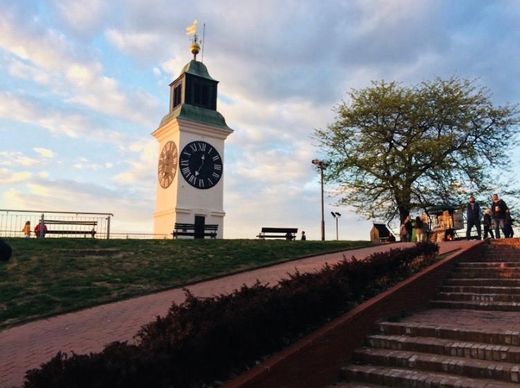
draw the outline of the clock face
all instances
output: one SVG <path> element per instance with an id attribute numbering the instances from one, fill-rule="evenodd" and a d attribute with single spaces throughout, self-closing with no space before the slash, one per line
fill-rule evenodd
<path id="1" fill-rule="evenodd" d="M 164 146 L 162 150 L 159 158 L 158 169 L 158 176 L 159 182 L 161 187 L 167 189 L 171 184 L 175 176 L 177 168 L 178 152 L 176 144 L 172 141 L 168 141 Z"/>
<path id="2" fill-rule="evenodd" d="M 186 145 L 183 149 L 180 155 L 180 171 L 187 183 L 196 188 L 201 189 L 208 189 L 216 185 L 220 179 L 223 173 L 223 162 L 221 157 L 217 150 L 210 144 L 203 141 L 194 141 Z"/>

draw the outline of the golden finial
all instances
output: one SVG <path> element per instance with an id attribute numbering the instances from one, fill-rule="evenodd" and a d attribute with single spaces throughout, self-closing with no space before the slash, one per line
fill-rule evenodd
<path id="1" fill-rule="evenodd" d="M 200 51 L 200 47 L 198 39 L 197 30 L 197 20 L 193 20 L 195 21 L 190 26 L 186 28 L 186 31 L 187 35 L 192 36 L 192 43 L 190 48 L 190 52 L 194 55 L 194 60 L 196 60 L 196 56 Z"/>

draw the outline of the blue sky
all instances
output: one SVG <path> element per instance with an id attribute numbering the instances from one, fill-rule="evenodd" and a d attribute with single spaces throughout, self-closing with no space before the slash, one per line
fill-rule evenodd
<path id="1" fill-rule="evenodd" d="M 157 143 L 151 135 L 168 109 L 169 83 L 178 76 L 182 66 L 191 59 L 185 28 L 195 19 L 206 24 L 204 61 L 212 77 L 220 81 L 218 108 L 234 132 L 226 142 L 224 205 L 226 238 L 254 238 L 262 226 L 289 226 L 304 229 L 311 240 L 320 238 L 320 198 L 319 177 L 310 160 L 321 156 L 312 137 L 314 128 L 322 128 L 334 120 L 333 106 L 345 98 L 347 89 L 367 87 L 372 80 L 395 80 L 407 85 L 439 77 L 455 76 L 478 80 L 478 84 L 491 90 L 494 104 L 520 102 L 520 1 L 380 0 L 325 1 L 223 0 L 191 1 L 169 0 L 70 0 L 0 0 L 0 208 L 106 212 L 114 213 L 113 231 L 151 232 L 156 188 Z M 326 187 L 326 238 L 335 238 L 335 223 L 330 210 L 342 212 L 339 229 L 341 239 L 368 239 L 371 221 L 363 220 L 347 208 L 335 207 L 334 186 Z M 519 167 L 520 156 L 513 155 L 514 166 Z"/>

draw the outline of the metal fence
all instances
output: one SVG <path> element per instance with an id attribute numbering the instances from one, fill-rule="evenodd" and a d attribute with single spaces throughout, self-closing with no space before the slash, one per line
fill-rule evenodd
<path id="1" fill-rule="evenodd" d="M 78 237 L 110 239 L 110 225 L 112 213 L 70 212 L 61 211 L 31 210 L 0 209 L 0 236 L 5 237 L 41 237 L 44 233 L 46 238 L 57 237 Z M 23 229 L 28 222 L 30 232 L 27 236 Z M 39 230 L 35 228 L 40 224 L 42 225 Z M 46 230 L 46 233 L 41 232 L 42 229 Z"/>
<path id="2" fill-rule="evenodd" d="M 47 229 L 46 238 L 66 237 L 85 238 L 112 239 L 172 239 L 172 234 L 159 234 L 136 232 L 120 232 L 111 230 L 111 218 L 115 216 L 111 213 L 73 212 L 58 211 L 32 210 L 0 209 L 0 237 L 26 237 L 23 230 L 26 223 L 30 222 L 30 238 L 34 238 L 38 237 L 35 231 L 37 225 L 43 223 Z"/>

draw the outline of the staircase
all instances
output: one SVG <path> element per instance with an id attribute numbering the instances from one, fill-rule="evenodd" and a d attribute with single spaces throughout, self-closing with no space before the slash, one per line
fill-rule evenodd
<path id="1" fill-rule="evenodd" d="M 379 324 L 379 333 L 369 336 L 365 346 L 353 352 L 352 364 L 342 368 L 343 381 L 333 387 L 370 387 L 387 386 L 412 387 L 520 387 L 520 239 L 507 239 L 490 242 L 475 258 L 461 262 L 444 283 L 429 309 L 405 318 L 399 322 L 383 322 Z"/>

